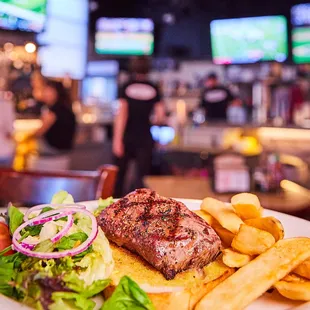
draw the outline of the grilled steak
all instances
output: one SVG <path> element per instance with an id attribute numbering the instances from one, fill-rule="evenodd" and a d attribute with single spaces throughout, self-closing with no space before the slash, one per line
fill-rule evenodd
<path id="1" fill-rule="evenodd" d="M 108 239 L 114 242 L 119 246 L 123 246 L 132 251 L 137 253 L 162 273 L 167 280 L 174 278 L 177 273 L 191 268 L 201 268 L 216 258 L 219 253 L 221 247 L 221 243 L 220 239 L 211 227 L 202 219 L 191 211 L 182 203 L 172 199 L 159 196 L 157 193 L 148 189 L 140 189 L 133 192 L 106 208 L 97 218 L 98 223 L 106 235 Z"/>

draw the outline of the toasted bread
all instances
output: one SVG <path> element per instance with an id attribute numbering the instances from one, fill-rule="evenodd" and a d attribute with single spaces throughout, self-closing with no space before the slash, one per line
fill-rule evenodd
<path id="1" fill-rule="evenodd" d="M 235 269 L 227 267 L 223 264 L 220 258 L 206 266 L 201 270 L 190 270 L 180 273 L 172 280 L 166 280 L 163 275 L 144 260 L 138 256 L 123 248 L 111 244 L 111 248 L 113 252 L 113 256 L 115 263 L 115 267 L 111 277 L 112 279 L 112 285 L 105 290 L 105 297 L 109 297 L 119 282 L 122 276 L 126 275 L 130 277 L 139 284 L 142 289 L 147 293 L 157 310 L 173 310 L 171 309 L 186 310 L 193 309 L 200 299 L 216 286 L 223 281 L 233 273 Z"/>

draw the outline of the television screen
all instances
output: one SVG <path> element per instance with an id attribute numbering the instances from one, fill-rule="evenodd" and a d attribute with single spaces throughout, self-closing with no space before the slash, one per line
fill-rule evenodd
<path id="1" fill-rule="evenodd" d="M 215 20 L 211 22 L 211 40 L 213 61 L 217 64 L 230 64 L 253 63 L 261 61 L 276 61 L 281 62 L 285 61 L 288 55 L 287 25 L 285 16 L 264 16 L 262 17 L 256 17 L 220 20 Z"/>
<path id="2" fill-rule="evenodd" d="M 306 63 L 310 63 L 310 27 L 298 27 L 292 29 L 292 50 L 293 58 L 294 62 L 299 64 Z"/>
<path id="3" fill-rule="evenodd" d="M 95 40 L 95 49 L 98 54 L 111 55 L 138 55 L 152 55 L 154 48 L 154 37 L 153 33 L 154 29 L 154 24 L 152 20 L 140 18 L 101 18 L 97 20 Z"/>
<path id="4" fill-rule="evenodd" d="M 46 0 L 0 0 L 0 28 L 10 30 L 17 30 L 33 32 L 39 32 L 43 30 L 46 14 Z"/>
<path id="5" fill-rule="evenodd" d="M 296 26 L 300 26 L 309 25 L 310 27 L 310 3 L 305 3 L 303 4 L 299 4 L 292 7 L 291 12 L 291 19 L 292 25 Z"/>

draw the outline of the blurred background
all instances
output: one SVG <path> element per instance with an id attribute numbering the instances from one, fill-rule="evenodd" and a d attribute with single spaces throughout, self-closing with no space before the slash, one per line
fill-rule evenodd
<path id="1" fill-rule="evenodd" d="M 102 164 L 114 164 L 120 168 L 117 184 L 121 182 L 120 196 L 140 185 L 151 187 L 165 195 L 199 199 L 209 195 L 226 200 L 235 192 L 252 191 L 258 192 L 266 207 L 291 213 L 303 211 L 303 217 L 309 216 L 310 197 L 309 193 L 310 131 L 310 3 L 295 0 L 272 2 L 268 1 L 222 0 L 215 1 L 191 0 L 138 0 L 134 1 L 116 0 L 0 0 L 0 115 L 1 165 L 20 171 L 96 170 Z M 147 70 L 138 69 L 131 64 L 138 58 L 148 62 Z M 153 142 L 151 146 L 135 141 L 146 141 L 150 133 Z M 145 93 L 156 91 L 156 99 L 148 98 Z M 142 153 L 150 153 L 149 159 L 141 158 Z"/>

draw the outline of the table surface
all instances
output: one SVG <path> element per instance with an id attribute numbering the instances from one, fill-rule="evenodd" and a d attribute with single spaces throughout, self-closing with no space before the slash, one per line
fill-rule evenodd
<path id="1" fill-rule="evenodd" d="M 144 179 L 146 186 L 156 191 L 161 195 L 169 197 L 182 198 L 203 199 L 206 197 L 213 197 L 225 202 L 229 201 L 233 194 L 219 194 L 212 191 L 210 182 L 207 178 L 195 177 L 169 176 L 149 176 Z M 282 192 L 278 193 L 255 193 L 259 198 L 263 207 L 269 209 L 292 214 L 302 211 L 308 210 L 310 217 L 310 209 L 308 209 L 310 205 L 310 197 L 292 192 Z"/>

